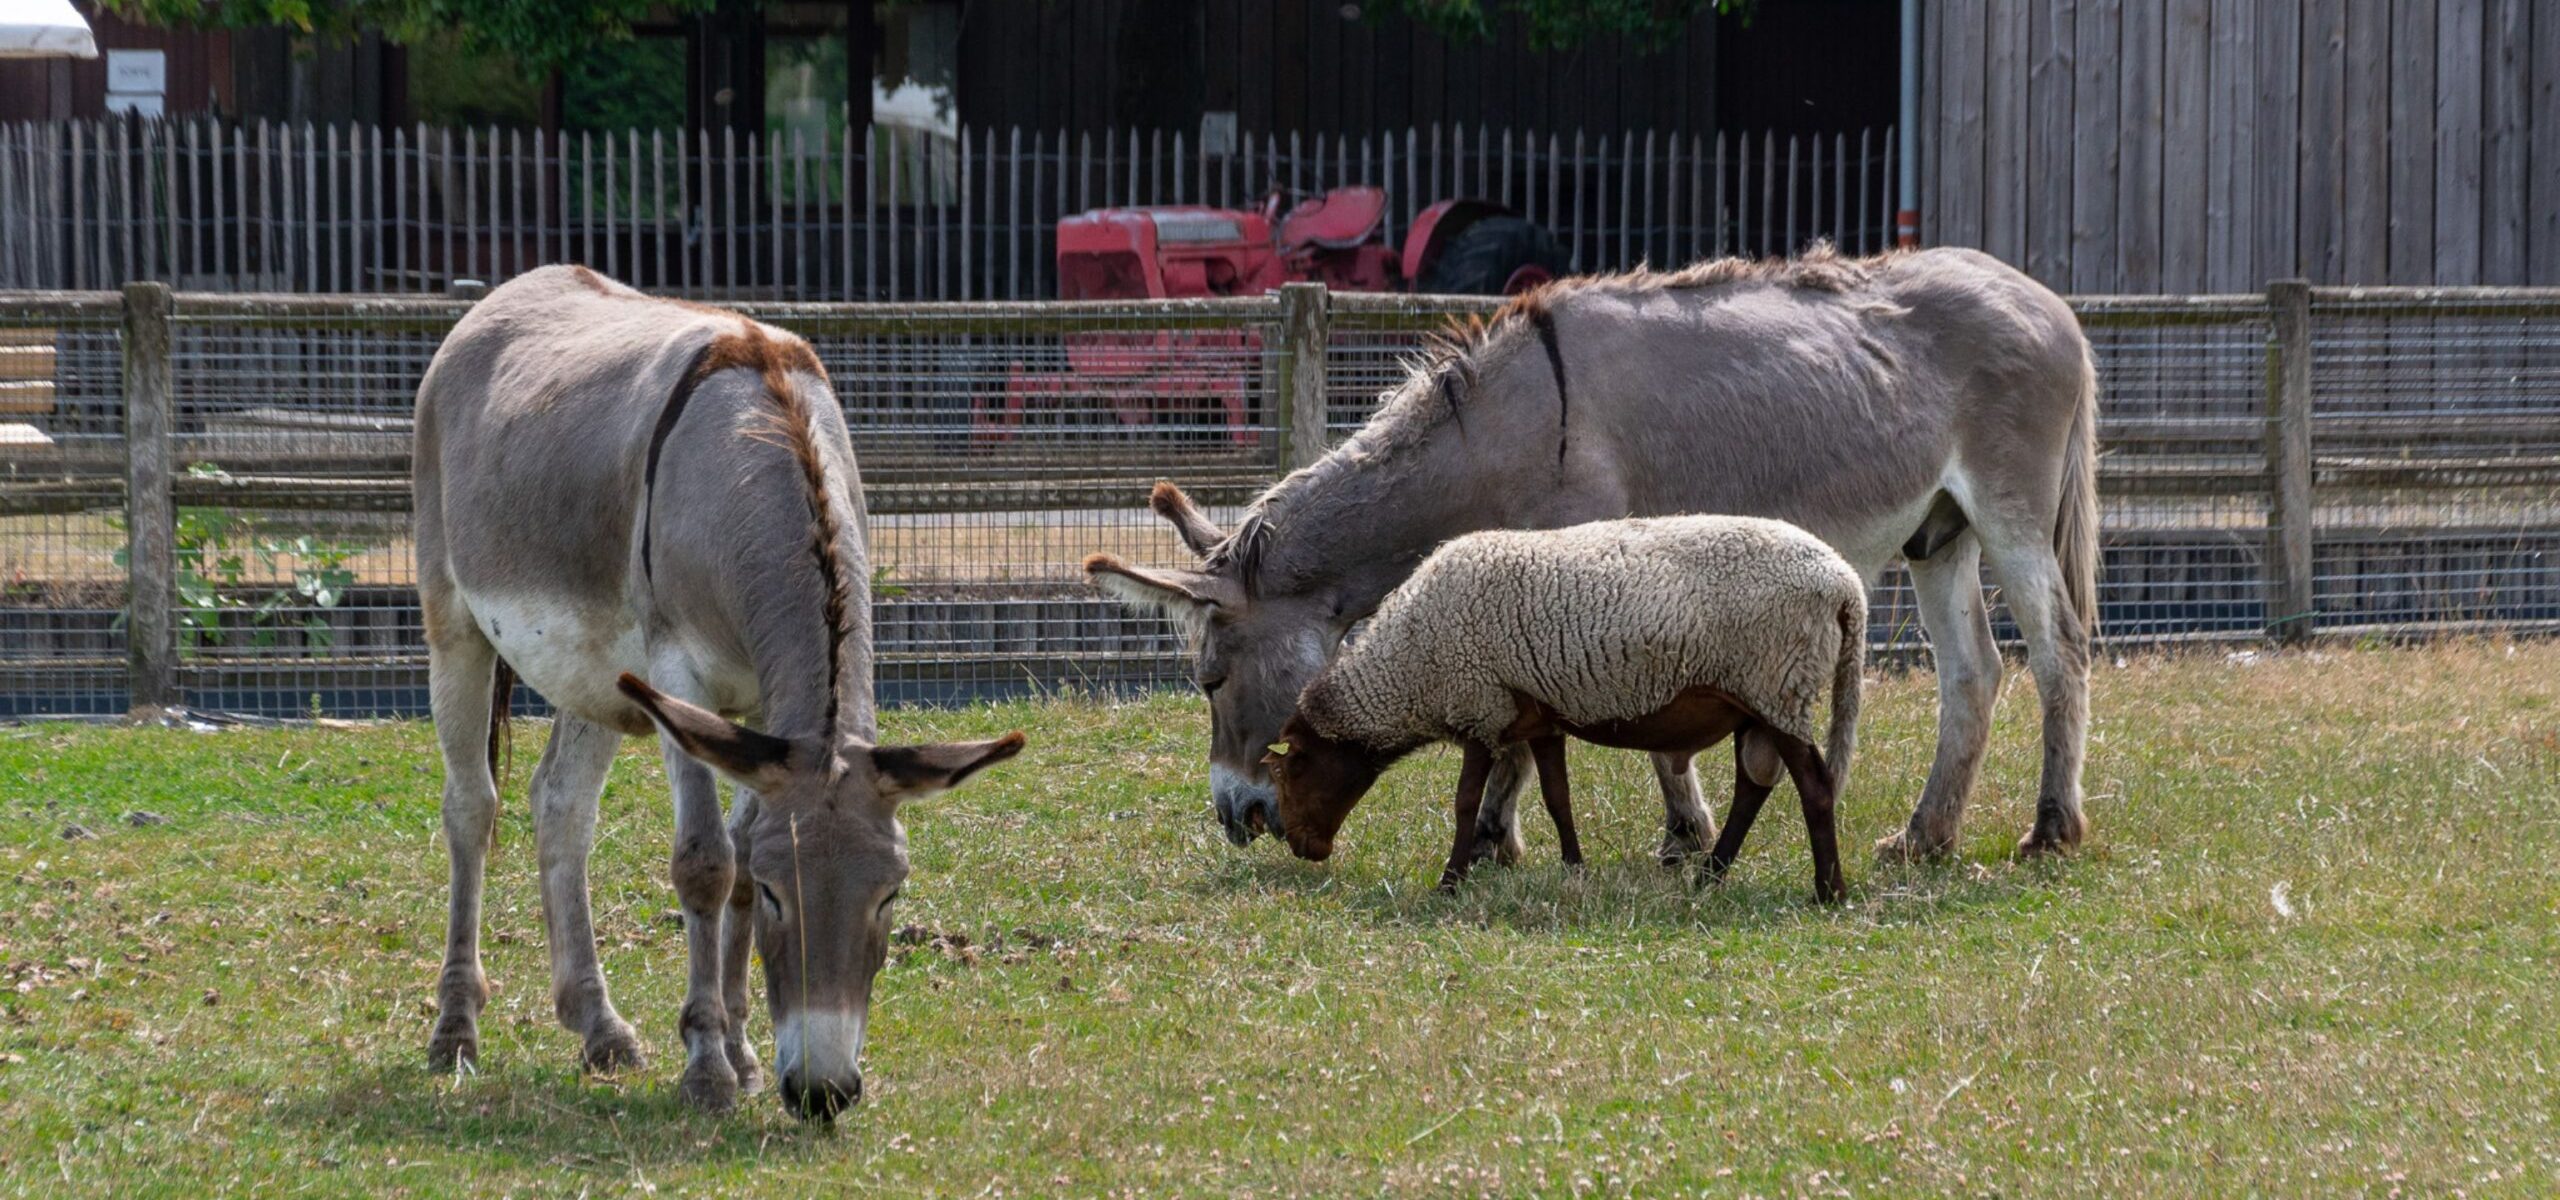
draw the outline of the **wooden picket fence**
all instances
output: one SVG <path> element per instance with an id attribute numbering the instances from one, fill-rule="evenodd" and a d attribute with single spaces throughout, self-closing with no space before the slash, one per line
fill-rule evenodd
<path id="1" fill-rule="evenodd" d="M 498 281 L 544 263 L 575 259 L 654 290 L 710 297 L 821 300 L 994 300 L 1054 298 L 1055 221 L 1094 207 L 1141 204 L 1249 205 L 1357 182 L 1386 188 L 1391 243 L 1429 203 L 1458 195 L 1499 201 L 1548 226 L 1586 272 L 1725 254 L 1785 254 L 1822 237 L 1856 253 L 1882 250 L 1892 239 L 1894 140 L 1890 128 L 1816 134 L 1663 132 L 1616 137 L 1445 126 L 1349 136 L 1264 135 L 1211 151 L 1181 132 L 1124 130 L 1108 134 L 962 127 L 951 133 L 885 126 L 808 138 L 665 129 L 581 132 L 112 119 L 0 126 L 0 289 L 96 289 L 151 279 L 189 290 L 324 293 L 440 293 L 456 280 Z"/>

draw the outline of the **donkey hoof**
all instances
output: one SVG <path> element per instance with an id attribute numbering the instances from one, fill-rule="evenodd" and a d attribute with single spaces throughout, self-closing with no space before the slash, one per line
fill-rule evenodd
<path id="1" fill-rule="evenodd" d="M 588 1037 L 584 1051 L 584 1066 L 587 1071 L 598 1074 L 612 1074 L 641 1067 L 645 1064 L 645 1055 L 635 1031 L 626 1022 L 615 1022 L 613 1026 Z"/>
<path id="2" fill-rule="evenodd" d="M 759 1060 L 751 1047 L 742 1040 L 725 1044 L 726 1056 L 736 1077 L 740 1093 L 753 1093 L 763 1085 Z"/>
<path id="3" fill-rule="evenodd" d="M 2087 826 L 2086 819 L 2076 806 L 2066 811 L 2057 805 L 2040 805 L 2034 827 L 2017 845 L 2016 854 L 2021 861 L 2049 855 L 2062 855 L 2078 847 L 2084 839 Z"/>
<path id="4" fill-rule="evenodd" d="M 466 1068 L 476 1066 L 479 1048 L 476 1028 L 468 1025 L 452 1028 L 441 1021 L 428 1046 L 428 1067 L 432 1073 L 447 1074 Z"/>
<path id="5" fill-rule="evenodd" d="M 1505 839 L 1480 833 L 1469 849 L 1469 866 L 1487 862 L 1506 867 L 1515 865 L 1522 859 L 1524 851 L 1516 836 Z"/>
<path id="6" fill-rule="evenodd" d="M 706 1113 L 725 1113 L 735 1107 L 739 1096 L 739 1083 L 735 1072 L 723 1057 L 701 1059 L 686 1071 L 679 1083 L 678 1096 L 689 1106 Z"/>
<path id="7" fill-rule="evenodd" d="M 2016 858 L 2021 861 L 2030 861 L 2041 858 L 2066 856 L 2077 849 L 2081 839 L 2074 834 L 2045 829 L 2041 826 L 2020 840 L 2016 847 Z"/>
<path id="8" fill-rule="evenodd" d="M 1949 856 L 1953 849 L 1952 839 L 1933 844 L 1923 841 L 1907 828 L 1875 842 L 1876 858 L 1881 865 L 1898 865 L 1940 861 Z"/>
<path id="9" fill-rule="evenodd" d="M 1708 849 L 1694 829 L 1680 833 L 1667 833 L 1657 852 L 1657 860 L 1664 868 L 1677 870 L 1705 854 Z"/>

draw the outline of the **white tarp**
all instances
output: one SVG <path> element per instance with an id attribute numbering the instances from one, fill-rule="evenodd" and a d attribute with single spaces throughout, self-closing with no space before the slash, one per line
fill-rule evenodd
<path id="1" fill-rule="evenodd" d="M 67 0 L 0 0 L 0 58 L 49 58 L 60 57 L 95 58 L 99 55 L 89 27 Z"/>

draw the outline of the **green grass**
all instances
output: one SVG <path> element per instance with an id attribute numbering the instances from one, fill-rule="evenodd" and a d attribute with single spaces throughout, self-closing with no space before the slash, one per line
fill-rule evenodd
<path id="1" fill-rule="evenodd" d="M 1030 731 L 1026 756 L 907 814 L 916 863 L 902 919 L 974 944 L 901 949 L 878 982 L 864 1105 L 831 1130 L 794 1123 L 765 1095 L 727 1118 L 692 1115 L 672 1099 L 682 946 L 664 873 L 669 814 L 654 750 L 634 742 L 607 790 L 594 889 L 606 973 L 655 1057 L 616 1080 L 580 1077 L 575 1039 L 552 1024 L 522 788 L 539 730 L 522 728 L 491 890 L 483 1074 L 450 1080 L 423 1071 L 446 890 L 430 736 L 422 725 L 192 733 L 50 726 L 0 730 L 0 1172 L 0 1194 L 938 1194 L 1445 1194 L 2552 1195 L 2560 1177 L 2560 644 L 2489 645 L 2228 660 L 2218 655 L 2101 666 L 2088 786 L 2094 845 L 2063 866 L 2014 866 L 2004 852 L 2029 819 L 2036 761 L 2033 688 L 2014 671 L 1958 863 L 1889 872 L 1853 856 L 1849 908 L 1814 908 L 1800 823 L 1782 791 L 1727 885 L 1693 892 L 1651 862 L 1660 809 L 1639 759 L 1576 747 L 1589 874 L 1564 875 L 1542 814 L 1528 818 L 1532 865 L 1482 874 L 1454 898 L 1433 895 L 1455 755 L 1438 751 L 1398 770 L 1351 820 L 1332 864 L 1225 846 L 1204 814 L 1204 715 L 1189 699 L 889 714 L 900 740 Z M 1860 848 L 1901 821 L 1925 771 L 1934 720 L 1927 676 L 1875 680 L 1843 836 Z"/>

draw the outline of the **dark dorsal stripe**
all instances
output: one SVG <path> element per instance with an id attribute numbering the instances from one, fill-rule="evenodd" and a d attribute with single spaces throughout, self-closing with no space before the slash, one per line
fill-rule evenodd
<path id="1" fill-rule="evenodd" d="M 1560 466 L 1565 461 L 1569 436 L 1569 400 L 1565 368 L 1551 311 L 1545 305 L 1529 305 L 1527 313 L 1538 334 L 1556 382 L 1559 400 L 1559 437 L 1558 460 Z"/>
<path id="2" fill-rule="evenodd" d="M 693 357 L 663 406 L 647 448 L 644 473 L 644 510 L 641 548 L 645 579 L 654 584 L 652 553 L 654 523 L 654 483 L 664 445 L 683 413 L 692 395 L 707 374 L 716 346 L 716 341 L 704 345 Z"/>

